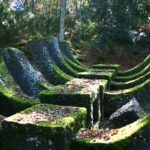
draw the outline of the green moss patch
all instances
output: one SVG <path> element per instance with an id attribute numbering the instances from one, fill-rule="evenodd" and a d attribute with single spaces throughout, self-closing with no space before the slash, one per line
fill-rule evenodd
<path id="1" fill-rule="evenodd" d="M 110 138 L 111 139 L 107 139 L 91 138 L 83 138 L 75 139 L 73 145 L 74 149 L 85 150 L 91 150 L 89 149 L 96 150 L 100 149 L 105 150 L 119 150 L 134 149 L 140 150 L 139 146 L 138 148 L 139 139 L 141 140 L 140 136 L 144 133 L 145 130 L 149 132 L 150 130 L 149 126 L 150 124 L 150 115 L 148 115 L 141 119 L 140 119 L 137 121 L 122 128 L 118 129 L 118 133 Z M 149 137 L 147 137 L 148 139 L 149 141 Z M 143 142 L 144 144 L 144 141 Z"/>
<path id="2" fill-rule="evenodd" d="M 139 77 L 136 79 L 130 81 L 124 82 L 115 82 L 115 81 L 110 84 L 110 88 L 111 90 L 115 90 L 124 89 L 131 88 L 138 85 L 143 83 L 144 82 L 148 79 L 150 78 L 150 72 L 149 72 L 145 74 L 144 75 Z"/>
<path id="3" fill-rule="evenodd" d="M 51 149 L 56 150 L 68 150 L 70 149 L 71 139 L 76 132 L 81 128 L 85 126 L 86 114 L 86 109 L 84 108 L 70 107 L 49 105 L 47 104 L 40 104 L 34 106 L 14 115 L 9 117 L 5 119 L 4 120 L 2 124 L 3 128 L 3 142 L 4 150 L 9 150 L 7 149 L 16 150 L 22 149 L 23 150 L 27 150 L 28 148 L 34 150 L 40 150 L 42 149 L 47 150 Z"/>
<path id="4" fill-rule="evenodd" d="M 143 107 L 144 105 L 148 103 L 149 99 L 150 80 L 149 78 L 148 80 L 147 80 L 143 83 L 132 88 L 120 90 L 114 91 L 110 91 L 104 92 L 104 110 L 105 114 L 108 114 L 109 115 L 114 112 L 119 108 L 124 105 L 128 102 L 129 102 L 130 99 L 134 97 L 138 100 L 139 104 Z"/>
<path id="5" fill-rule="evenodd" d="M 67 63 L 75 70 L 79 72 L 86 72 L 84 71 L 91 72 L 114 72 L 112 73 L 116 74 L 116 71 L 113 67 L 112 69 L 108 68 L 94 69 L 90 69 L 86 67 L 81 66 L 75 63 L 64 55 L 63 55 Z"/>
<path id="6" fill-rule="evenodd" d="M 113 79 L 115 81 L 121 82 L 125 82 L 133 80 L 139 77 L 144 75 L 145 74 L 150 71 L 150 64 L 148 65 L 143 69 L 139 72 L 132 75 L 121 77 L 118 76 Z"/>
<path id="7" fill-rule="evenodd" d="M 97 84 L 103 87 L 107 87 L 106 86 L 108 82 L 107 80 L 102 80 L 104 79 L 98 80 L 94 80 L 82 78 L 75 78 L 70 81 L 65 84 L 68 85 L 93 85 Z"/>
<path id="8" fill-rule="evenodd" d="M 68 85 L 98 85 L 100 88 L 100 94 L 99 92 L 100 96 L 100 105 L 99 103 L 101 112 L 101 117 L 103 120 L 104 115 L 103 108 L 103 99 L 104 91 L 106 90 L 108 82 L 107 80 L 102 80 L 104 79 L 99 80 L 95 80 L 80 78 L 82 79 L 76 78 L 73 79 L 65 84 Z M 95 105 L 98 105 L 96 103 L 95 103 Z M 96 106 L 94 106 L 94 107 L 95 109 Z"/>
<path id="9" fill-rule="evenodd" d="M 24 109 L 32 106 L 33 105 L 38 103 L 38 101 L 32 98 L 22 94 L 21 93 L 17 94 L 14 90 L 10 89 L 8 89 L 4 87 L 0 84 L 0 113 L 6 116 L 8 116 L 20 111 Z"/>
<path id="10" fill-rule="evenodd" d="M 96 64 L 92 66 L 92 68 L 103 69 L 115 69 L 118 73 L 120 66 L 121 65 L 116 64 Z"/>
<path id="11" fill-rule="evenodd" d="M 148 55 L 141 63 L 134 67 L 128 70 L 121 72 L 118 73 L 118 76 L 127 76 L 133 74 L 134 74 L 140 71 L 149 64 L 150 60 L 150 55 Z"/>
<path id="12" fill-rule="evenodd" d="M 110 80 L 112 78 L 113 74 L 112 72 L 80 72 L 79 74 L 78 72 L 78 77 L 81 78 L 94 79 L 106 79 Z"/>
<path id="13" fill-rule="evenodd" d="M 98 85 L 64 85 L 60 86 L 57 86 L 53 87 L 48 91 L 44 91 L 39 93 L 39 97 L 42 103 L 47 103 L 61 105 L 73 106 L 86 107 L 87 109 L 87 117 L 88 123 L 93 124 L 93 120 L 97 120 L 99 120 L 101 115 L 100 114 L 100 95 L 99 97 L 100 90 L 100 86 Z M 93 115 L 94 115 L 94 119 L 93 119 Z M 95 110 L 93 111 L 93 108 Z M 93 107 L 94 105 L 94 108 Z"/>

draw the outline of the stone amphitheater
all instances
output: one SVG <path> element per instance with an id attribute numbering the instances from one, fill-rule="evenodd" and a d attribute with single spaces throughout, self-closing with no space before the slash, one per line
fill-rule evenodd
<path id="1" fill-rule="evenodd" d="M 147 56 L 140 64 L 129 70 L 122 72 L 119 69 L 120 66 L 116 64 L 104 65 L 106 64 L 96 64 L 90 69 L 78 61 L 72 54 L 68 46 L 66 41 L 59 42 L 56 37 L 35 37 L 33 40 L 29 41 L 28 46 L 32 55 L 33 60 L 32 65 L 24 54 L 16 48 L 10 47 L 2 49 L 2 60 L 0 63 L 0 71 L 3 67 L 8 70 L 9 77 L 13 79 L 15 87 L 19 86 L 20 91 L 12 85 L 5 73 L 0 72 L 0 149 L 3 150 L 127 150 L 150 150 L 150 117 L 149 113 L 150 109 L 150 56 Z"/>

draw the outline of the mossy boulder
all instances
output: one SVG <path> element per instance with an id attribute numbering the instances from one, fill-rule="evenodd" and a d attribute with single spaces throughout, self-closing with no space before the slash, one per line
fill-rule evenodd
<path id="1" fill-rule="evenodd" d="M 134 67 L 128 70 L 121 72 L 121 70 L 118 74 L 118 76 L 128 76 L 139 72 L 147 66 L 150 62 L 150 55 L 148 55 L 141 63 Z"/>
<path id="2" fill-rule="evenodd" d="M 30 96 L 36 97 L 39 92 L 43 90 L 43 86 L 37 83 L 42 81 L 44 82 L 45 80 L 39 76 L 35 70 L 31 65 L 29 61 L 27 59 L 22 52 L 15 48 L 4 48 L 3 52 L 2 52 L 4 60 L 9 71 L 16 82 L 21 88 L 24 92 Z"/>
<path id="3" fill-rule="evenodd" d="M 29 47 L 32 54 L 33 59 L 37 67 L 46 79 L 48 81 L 52 84 L 54 85 L 63 84 L 68 81 L 72 79 L 72 77 L 66 74 L 58 67 L 57 66 L 51 57 L 49 51 L 48 46 L 45 40 L 40 38 L 36 38 L 29 43 Z"/>
<path id="4" fill-rule="evenodd" d="M 99 149 L 106 150 L 125 150 L 127 149 L 132 150 L 130 149 L 137 150 L 149 150 L 150 144 L 150 122 L 150 115 L 148 115 L 140 119 L 135 122 L 124 127 L 118 129 L 118 133 L 110 138 L 111 139 L 107 139 L 91 138 L 83 138 L 75 139 L 72 146 L 73 150 L 77 150 L 75 149 L 82 150 L 101 150 Z"/>
<path id="5" fill-rule="evenodd" d="M 56 86 L 47 91 L 43 91 L 39 93 L 39 97 L 42 103 L 57 104 L 57 105 L 74 106 L 83 107 L 87 108 L 87 118 L 88 124 L 93 125 L 93 121 L 95 120 L 96 121 L 100 120 L 101 115 L 100 104 L 100 89 L 99 85 L 63 85 L 61 86 Z M 93 107 L 94 105 L 94 109 Z M 93 117 L 94 115 L 94 118 Z"/>
<path id="6" fill-rule="evenodd" d="M 28 150 L 26 149 L 35 150 L 42 150 L 40 149 L 47 150 L 70 150 L 71 139 L 72 137 L 80 128 L 85 126 L 86 110 L 85 108 L 70 107 L 70 106 L 66 107 L 62 106 L 57 106 L 45 104 L 40 104 L 34 106 L 14 115 L 7 118 L 3 120 L 2 124 L 3 130 L 3 150 Z"/>
<path id="7" fill-rule="evenodd" d="M 144 114 L 141 107 L 140 106 L 138 102 L 134 97 L 133 99 L 131 99 L 128 103 L 124 105 L 113 113 L 109 118 L 109 124 L 114 127 L 117 128 L 119 128 L 129 124 L 132 123 L 137 120 L 144 115 Z"/>

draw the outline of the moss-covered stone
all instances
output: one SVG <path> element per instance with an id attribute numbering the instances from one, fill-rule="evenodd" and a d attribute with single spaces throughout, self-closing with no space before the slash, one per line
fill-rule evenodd
<path id="1" fill-rule="evenodd" d="M 83 68 L 88 69 L 85 65 L 79 62 L 71 53 L 71 51 L 70 51 L 66 41 L 60 41 L 59 45 L 62 52 L 66 57 L 74 63 L 78 65 L 79 67 L 80 65 L 82 69 L 83 66 Z"/>
<path id="2" fill-rule="evenodd" d="M 38 92 L 43 90 L 43 86 L 39 84 L 36 83 L 39 81 L 45 81 L 44 79 L 37 74 L 36 70 L 35 70 L 27 59 L 22 52 L 15 48 L 4 48 L 2 53 L 3 55 L 4 60 L 9 71 L 16 82 L 21 88 L 24 92 L 30 96 L 36 97 L 38 93 Z"/>
<path id="3" fill-rule="evenodd" d="M 43 39 L 39 38 L 37 38 L 29 43 L 29 45 L 33 58 L 34 61 L 37 67 L 46 79 L 48 81 L 52 84 L 56 85 L 61 84 L 63 84 L 68 81 L 72 79 L 72 77 L 63 72 L 55 63 L 51 57 L 49 52 L 48 47 L 46 43 Z"/>
<path id="4" fill-rule="evenodd" d="M 104 79 L 108 80 L 108 90 L 110 85 L 110 80 L 111 80 L 114 74 L 112 73 L 114 72 L 82 72 L 78 73 L 78 78 L 94 79 Z"/>
<path id="5" fill-rule="evenodd" d="M 101 69 L 115 69 L 117 73 L 119 71 L 120 65 L 116 64 L 96 64 L 92 66 L 92 68 Z"/>
<path id="6" fill-rule="evenodd" d="M 147 80 L 143 83 L 132 88 L 122 90 L 114 91 L 108 91 L 104 92 L 104 110 L 105 114 L 109 115 L 114 112 L 119 108 L 128 102 L 129 102 L 129 100 L 133 98 L 134 97 L 135 97 L 141 106 L 144 107 L 148 103 L 150 96 L 149 89 L 150 91 L 150 79 Z"/>
<path id="7" fill-rule="evenodd" d="M 20 111 L 24 109 L 32 106 L 33 105 L 38 103 L 38 101 L 34 99 L 27 96 L 25 98 L 21 98 L 18 96 L 17 98 L 17 95 L 15 91 L 11 89 L 8 89 L 4 87 L 0 84 L 0 114 L 2 114 L 6 116 L 8 116 Z"/>
<path id="8" fill-rule="evenodd" d="M 78 72 L 78 77 L 81 78 L 94 79 L 106 79 L 110 81 L 110 80 L 113 76 L 113 73 L 111 72 L 80 72 L 79 74 Z"/>
<path id="9" fill-rule="evenodd" d="M 100 94 L 99 92 L 100 96 L 100 104 L 97 104 L 101 106 L 100 107 L 101 113 L 100 111 L 102 120 L 104 116 L 103 107 L 103 101 L 104 91 L 106 90 L 108 82 L 107 80 L 96 80 L 86 79 L 82 78 L 84 79 L 80 78 L 82 79 L 75 78 L 70 81 L 65 84 L 68 85 L 96 85 L 97 84 L 98 85 L 100 89 Z M 94 114 L 98 113 L 96 112 L 95 111 L 97 110 L 94 109 Z M 94 105 L 97 105 L 95 102 Z M 96 108 L 96 106 L 93 107 Z M 94 116 L 96 116 L 95 114 Z"/>
<path id="10" fill-rule="evenodd" d="M 58 38 L 54 37 L 50 38 L 45 38 L 45 42 L 46 41 L 49 52 L 49 53 L 51 57 L 55 63 L 61 70 L 67 74 L 71 75 L 75 77 L 77 76 L 77 72 L 66 62 L 60 50 L 59 45 Z"/>
<path id="11" fill-rule="evenodd" d="M 136 79 L 130 81 L 124 82 L 118 82 L 112 81 L 110 85 L 110 89 L 113 90 L 126 89 L 131 88 L 138 85 L 143 83 L 144 82 L 148 79 L 150 78 L 150 72 L 149 72 L 145 74 L 144 75 L 139 77 Z"/>
<path id="12" fill-rule="evenodd" d="M 129 149 L 144 150 L 145 148 L 148 150 L 148 149 L 150 145 L 149 141 L 150 139 L 149 135 L 150 133 L 150 115 L 148 115 L 140 119 L 133 123 L 119 129 L 117 134 L 113 136 L 109 139 L 105 140 L 106 139 L 101 139 L 101 140 L 97 138 L 89 138 L 75 139 L 72 146 L 73 150 L 77 150 L 75 149 L 82 150 L 101 150 L 99 149 L 106 150 L 124 150 Z"/>
<path id="13" fill-rule="evenodd" d="M 71 139 L 72 137 L 80 128 L 85 126 L 86 113 L 86 109 L 84 108 L 70 107 L 49 105 L 47 104 L 40 104 L 34 106 L 14 115 L 7 118 L 2 122 L 3 132 L 3 150 L 21 150 L 19 149 L 26 150 L 28 149 L 33 150 L 42 150 L 40 149 L 47 150 L 61 150 L 59 149 L 66 150 L 70 150 Z"/>
<path id="14" fill-rule="evenodd" d="M 112 80 L 120 82 L 125 82 L 130 81 L 142 76 L 150 71 L 150 64 L 148 65 L 143 69 L 137 73 L 136 73 L 132 75 L 126 76 L 121 76 L 123 77 L 119 76 L 116 77 Z"/>
<path id="15" fill-rule="evenodd" d="M 106 72 L 104 71 L 109 72 L 113 72 L 114 76 L 116 74 L 116 70 L 114 69 L 106 69 L 108 68 L 104 69 L 103 68 L 99 69 L 93 69 L 85 68 L 79 65 L 78 65 L 64 55 L 64 58 L 69 65 L 75 70 L 79 72 Z"/>
<path id="16" fill-rule="evenodd" d="M 102 116 L 100 115 L 100 96 L 99 93 L 100 93 L 100 88 L 99 85 L 95 84 L 95 85 L 63 85 L 63 86 L 56 86 L 47 91 L 44 91 L 39 93 L 39 97 L 42 103 L 58 104 L 57 105 L 66 105 L 66 106 L 78 106 L 78 107 L 86 107 L 87 108 L 87 120 L 88 120 L 88 124 L 90 123 L 91 125 L 93 125 L 93 120 L 99 120 L 100 118 Z M 97 112 L 95 114 L 93 113 L 93 109 L 94 109 L 94 112 Z M 94 114 L 94 119 L 93 119 L 93 114 Z M 95 107 L 93 108 L 94 105 Z"/>
<path id="17" fill-rule="evenodd" d="M 148 55 L 141 63 L 134 67 L 128 70 L 121 72 L 118 73 L 118 76 L 127 76 L 137 73 L 146 67 L 150 62 L 150 55 Z"/>

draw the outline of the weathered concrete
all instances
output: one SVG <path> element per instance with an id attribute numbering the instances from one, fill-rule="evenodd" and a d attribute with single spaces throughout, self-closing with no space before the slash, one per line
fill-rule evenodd
<path id="1" fill-rule="evenodd" d="M 21 88 L 22 89 L 24 93 L 28 94 L 29 96 L 33 96 L 33 97 L 37 96 L 37 94 L 42 90 L 42 86 L 37 82 L 44 81 L 37 73 L 33 67 L 32 67 L 30 63 L 27 59 L 22 52 L 15 48 L 4 48 L 3 52 L 2 53 L 4 60 L 9 71 L 16 82 Z"/>

